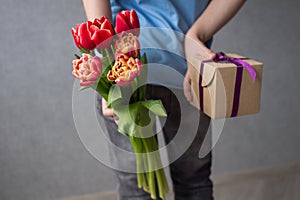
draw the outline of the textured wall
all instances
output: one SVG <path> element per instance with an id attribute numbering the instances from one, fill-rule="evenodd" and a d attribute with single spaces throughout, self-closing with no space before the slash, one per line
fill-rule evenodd
<path id="1" fill-rule="evenodd" d="M 71 103 L 72 95 L 73 77 L 70 76 L 72 55 L 75 49 L 69 29 L 75 24 L 84 20 L 84 16 L 81 1 L 67 0 L 54 1 L 46 0 L 42 1 L 32 0 L 21 1 L 17 0 L 2 1 L 0 9 L 0 16 L 1 32 L 0 36 L 1 52 L 0 83 L 1 87 L 0 100 L 0 199 L 6 200 L 25 199 L 23 200 L 47 199 L 79 194 L 96 192 L 113 189 L 114 183 L 113 177 L 109 169 L 97 162 L 85 149 L 77 136 L 73 120 Z M 299 43 L 300 27 L 299 14 L 300 2 L 295 0 L 281 1 L 252 0 L 247 2 L 236 18 L 232 21 L 220 32 L 216 35 L 213 49 L 229 52 L 235 52 L 255 58 L 265 63 L 261 114 L 227 120 L 223 132 L 214 152 L 214 173 L 225 172 L 266 166 L 279 165 L 300 160 L 300 154 L 299 150 L 300 136 L 298 126 L 300 110 L 299 102 L 300 98 L 299 90 L 300 80 L 298 76 L 300 70 L 298 64 Z"/>
<path id="2" fill-rule="evenodd" d="M 247 2 L 234 19 L 221 31 L 216 35 L 213 50 L 222 50 L 226 52 L 237 52 L 243 55 L 254 58 L 264 63 L 261 109 L 261 113 L 250 116 L 227 120 L 221 137 L 215 149 L 215 159 L 214 168 L 216 172 L 224 172 L 250 168 L 282 164 L 286 162 L 294 162 L 300 160 L 300 151 L 298 146 L 300 142 L 299 126 L 300 103 L 299 105 L 300 95 L 299 91 L 300 81 L 299 77 L 300 72 L 299 63 L 297 60 L 300 49 L 300 42 L 299 38 L 300 32 L 300 22 L 299 17 L 300 2 L 296 0 L 282 1 L 253 0 Z"/>
<path id="3" fill-rule="evenodd" d="M 85 20 L 81 1 L 67 0 L 61 0 L 57 1 L 49 0 L 42 1 L 34 0 L 21 1 L 17 0 L 2 1 L 0 9 L 1 17 L 1 54 L 0 83 L 1 87 L 0 98 L 0 169 L 1 173 L 0 180 L 0 200 L 15 200 L 19 199 L 30 200 L 38 200 L 107 190 L 113 187 L 113 178 L 110 174 L 110 170 L 104 167 L 89 154 L 82 145 L 76 132 L 72 114 L 72 89 L 74 80 L 70 73 L 72 68 L 71 63 L 75 49 L 70 29 L 75 24 Z"/>

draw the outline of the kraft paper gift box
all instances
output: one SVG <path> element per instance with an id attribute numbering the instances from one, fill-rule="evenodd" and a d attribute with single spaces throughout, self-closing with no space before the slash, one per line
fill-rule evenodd
<path id="1" fill-rule="evenodd" d="M 213 60 L 203 60 L 194 58 L 191 62 L 193 66 L 190 68 L 191 84 L 193 100 L 191 105 L 193 105 L 213 119 L 233 117 L 258 113 L 260 110 L 260 98 L 261 94 L 262 72 L 263 64 L 254 60 L 235 54 L 229 54 L 217 53 L 217 58 Z M 245 61 L 247 64 L 242 65 Z"/>

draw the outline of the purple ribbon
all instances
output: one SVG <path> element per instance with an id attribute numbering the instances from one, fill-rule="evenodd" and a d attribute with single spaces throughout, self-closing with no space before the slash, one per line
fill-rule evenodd
<path id="1" fill-rule="evenodd" d="M 205 60 L 201 62 L 200 70 L 199 83 L 199 91 L 200 105 L 200 109 L 203 113 L 203 97 L 202 76 L 205 62 L 226 62 L 235 64 L 237 66 L 236 77 L 235 88 L 233 101 L 233 105 L 231 114 L 231 118 L 237 116 L 239 105 L 240 94 L 242 79 L 243 71 L 243 67 L 245 67 L 250 74 L 253 81 L 254 80 L 256 79 L 256 73 L 254 69 L 251 65 L 243 60 L 248 58 L 236 58 L 228 57 L 222 52 L 218 52 L 213 60 Z"/>
<path id="2" fill-rule="evenodd" d="M 217 51 L 216 56 L 213 60 L 214 62 L 218 62 L 223 61 L 235 64 L 236 66 L 240 66 L 245 67 L 250 74 L 253 81 L 256 79 L 256 73 L 253 67 L 248 63 L 243 60 L 248 58 L 236 58 L 228 57 L 222 52 L 218 52 Z"/>

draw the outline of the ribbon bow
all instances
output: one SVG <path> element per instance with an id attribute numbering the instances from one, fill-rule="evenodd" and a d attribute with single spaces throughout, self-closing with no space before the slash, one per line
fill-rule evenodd
<path id="1" fill-rule="evenodd" d="M 218 52 L 217 51 L 216 56 L 213 60 L 215 62 L 225 61 L 231 63 L 232 63 L 238 66 L 242 66 L 246 68 L 249 73 L 250 73 L 252 80 L 255 80 L 256 78 L 256 73 L 252 66 L 243 60 L 243 58 L 235 58 L 226 56 L 223 52 Z"/>

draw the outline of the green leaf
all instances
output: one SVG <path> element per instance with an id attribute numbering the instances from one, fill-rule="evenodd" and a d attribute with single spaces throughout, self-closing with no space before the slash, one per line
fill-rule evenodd
<path id="1" fill-rule="evenodd" d="M 80 59 L 81 57 L 79 55 L 75 54 L 74 55 L 76 59 Z"/>
<path id="2" fill-rule="evenodd" d="M 87 86 L 80 86 L 80 90 L 79 88 L 80 91 L 90 88 L 91 88 L 95 90 L 96 90 L 97 84 L 98 83 L 94 83 L 94 84 Z"/>
<path id="3" fill-rule="evenodd" d="M 101 58 L 102 66 L 104 69 L 105 69 L 110 66 L 111 63 L 109 63 L 109 58 L 107 57 L 103 57 Z"/>
<path id="4" fill-rule="evenodd" d="M 120 104 L 113 107 L 115 113 L 119 118 L 118 131 L 123 134 L 128 136 L 130 135 L 134 135 L 136 132 L 137 124 L 136 126 L 135 119 L 132 119 L 132 117 L 134 118 L 137 116 L 138 112 L 138 104 L 124 105 L 123 105 Z"/>
<path id="5" fill-rule="evenodd" d="M 96 91 L 107 101 L 108 99 L 108 94 L 110 89 L 112 85 L 112 81 L 111 83 L 107 78 L 107 75 L 109 71 L 112 68 L 109 66 L 107 66 L 102 72 L 99 79 L 97 83 Z"/>
<path id="6" fill-rule="evenodd" d="M 143 105 L 144 106 L 148 109 L 155 114 L 159 116 L 163 116 L 166 117 L 167 115 L 163 105 L 161 101 L 162 100 L 151 100 L 147 101 L 143 101 L 141 102 Z"/>
<path id="7" fill-rule="evenodd" d="M 82 47 L 80 47 L 81 54 L 82 53 L 90 54 L 90 51 L 85 49 Z"/>
<path id="8" fill-rule="evenodd" d="M 140 59 L 143 64 L 147 64 L 147 57 L 145 52 Z"/>
<path id="9" fill-rule="evenodd" d="M 90 86 L 81 86 L 79 90 L 81 91 L 87 89 L 92 87 Z"/>
<path id="10" fill-rule="evenodd" d="M 118 131 L 123 134 L 128 136 L 143 137 L 148 137 L 153 135 L 153 128 L 155 120 L 155 115 L 149 111 L 146 107 L 142 105 L 142 102 L 137 102 L 132 104 L 126 105 L 118 104 L 113 107 L 114 111 L 119 118 Z"/>
<path id="11" fill-rule="evenodd" d="M 153 136 L 153 129 L 156 115 L 161 116 L 167 116 L 164 108 L 160 100 L 152 100 L 150 101 L 141 101 L 127 105 L 122 104 L 119 102 L 112 104 L 114 111 L 119 118 L 118 131 L 125 135 L 140 137 L 148 137 Z M 117 90 L 116 94 L 120 93 Z"/>
<path id="12" fill-rule="evenodd" d="M 130 104 L 129 108 L 130 110 L 132 119 L 134 120 L 136 124 L 142 127 L 144 127 L 151 123 L 151 117 L 148 115 L 150 114 L 148 109 L 142 105 L 142 101 L 139 101 L 139 102 L 132 104 Z M 132 106 L 135 106 L 134 108 L 134 110 Z M 137 112 L 138 113 L 133 113 L 133 112 Z M 138 105 L 136 106 L 134 105 Z"/>
<path id="13" fill-rule="evenodd" d="M 141 58 L 141 62 L 143 63 L 142 71 L 140 75 L 138 77 L 138 81 L 141 85 L 145 85 L 147 82 L 148 71 L 147 60 L 147 59 L 145 52 Z"/>
<path id="14" fill-rule="evenodd" d="M 148 70 L 146 54 L 144 53 L 142 57 L 140 57 L 141 62 L 143 63 L 142 70 L 139 76 L 136 77 L 138 84 L 139 87 L 142 87 L 140 88 L 139 89 L 138 95 L 139 93 L 139 100 L 143 101 L 146 94 L 146 86 L 147 82 Z"/>
<path id="15" fill-rule="evenodd" d="M 139 124 L 138 123 L 140 108 L 140 104 L 139 102 L 135 102 L 137 103 L 129 104 L 128 109 L 129 109 L 130 119 L 132 119 L 135 124 Z"/>
<path id="16" fill-rule="evenodd" d="M 116 104 L 120 104 L 120 102 L 122 99 L 122 92 L 120 86 L 115 84 L 115 85 L 112 86 L 109 91 L 108 96 L 108 105 L 109 109 L 111 107 L 115 107 Z"/>

